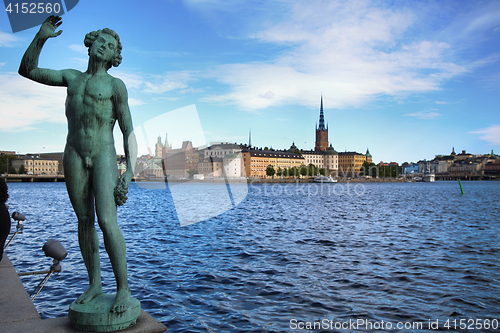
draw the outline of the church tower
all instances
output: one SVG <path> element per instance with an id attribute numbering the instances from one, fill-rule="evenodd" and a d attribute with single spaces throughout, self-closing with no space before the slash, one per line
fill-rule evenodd
<path id="1" fill-rule="evenodd" d="M 319 122 L 319 126 L 316 127 L 316 136 L 315 151 L 326 151 L 328 147 L 328 125 L 325 127 L 323 108 L 323 102 L 322 97 L 321 95 L 320 113 Z"/>
<path id="2" fill-rule="evenodd" d="M 160 136 L 157 138 L 157 142 L 155 146 L 155 157 L 159 157 L 162 158 L 163 156 L 163 145 L 161 141 L 161 137 Z"/>

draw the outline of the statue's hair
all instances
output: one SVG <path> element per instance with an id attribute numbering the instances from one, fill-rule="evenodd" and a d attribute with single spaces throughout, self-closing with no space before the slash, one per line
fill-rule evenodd
<path id="1" fill-rule="evenodd" d="M 90 49 L 92 45 L 97 38 L 101 33 L 105 33 L 115 38 L 117 42 L 117 46 L 115 50 L 115 55 L 112 60 L 112 63 L 109 64 L 108 69 L 112 66 L 117 67 L 121 64 L 122 60 L 121 52 L 122 50 L 122 45 L 119 38 L 118 34 L 114 31 L 108 28 L 103 28 L 105 29 L 90 32 L 86 34 L 84 41 L 84 45 L 89 48 L 89 56 L 90 54 Z"/>

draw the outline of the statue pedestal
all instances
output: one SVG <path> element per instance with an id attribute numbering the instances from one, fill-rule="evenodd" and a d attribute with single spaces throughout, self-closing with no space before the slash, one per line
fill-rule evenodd
<path id="1" fill-rule="evenodd" d="M 129 307 L 125 312 L 121 313 L 109 312 L 114 302 L 115 294 L 101 294 L 88 303 L 82 304 L 77 304 L 74 302 L 70 305 L 68 317 L 72 327 L 81 331 L 94 332 L 108 332 L 121 330 L 134 326 L 141 312 L 140 300 L 131 297 L 129 301 Z"/>

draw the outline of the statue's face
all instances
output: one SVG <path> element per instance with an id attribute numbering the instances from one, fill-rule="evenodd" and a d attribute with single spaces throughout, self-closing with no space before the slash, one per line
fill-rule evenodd
<path id="1" fill-rule="evenodd" d="M 111 62 L 115 55 L 117 44 L 118 44 L 115 38 L 105 33 L 101 33 L 97 38 L 92 45 L 91 48 L 90 56 L 102 61 L 106 63 Z"/>

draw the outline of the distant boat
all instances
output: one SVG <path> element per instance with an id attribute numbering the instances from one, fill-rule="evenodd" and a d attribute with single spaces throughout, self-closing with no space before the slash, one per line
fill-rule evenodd
<path id="1" fill-rule="evenodd" d="M 423 174 L 422 177 L 422 181 L 425 182 L 434 182 L 435 180 L 435 174 L 431 172 L 429 168 L 427 168 Z"/>
<path id="2" fill-rule="evenodd" d="M 434 182 L 435 180 L 435 174 L 433 173 L 428 173 L 424 174 L 423 178 L 423 182 Z"/>
<path id="3" fill-rule="evenodd" d="M 319 176 L 314 178 L 314 182 L 321 183 L 336 183 L 337 181 L 338 180 L 334 179 L 330 176 L 329 177 L 323 176 Z"/>

